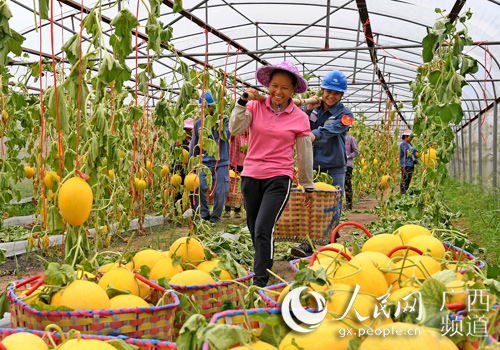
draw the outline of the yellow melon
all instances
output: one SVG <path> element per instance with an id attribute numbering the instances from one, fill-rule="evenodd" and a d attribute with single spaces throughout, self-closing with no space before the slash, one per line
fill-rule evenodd
<path id="1" fill-rule="evenodd" d="M 182 162 L 183 164 L 187 164 L 189 159 L 189 152 L 187 150 L 183 149 L 183 155 Z"/>
<path id="2" fill-rule="evenodd" d="M 413 256 L 405 258 L 407 260 L 402 259 L 391 264 L 391 268 L 395 271 L 392 273 L 387 273 L 388 278 L 391 284 L 399 278 L 400 273 L 402 273 L 401 278 L 403 282 L 412 277 L 416 278 L 421 279 L 427 278 L 437 272 L 441 271 L 440 263 L 431 257 L 427 256 Z"/>
<path id="3" fill-rule="evenodd" d="M 423 154 L 421 156 L 422 163 L 427 167 L 435 167 L 437 163 L 438 159 L 437 157 L 436 150 L 432 148 L 430 148 Z"/>
<path id="4" fill-rule="evenodd" d="M 432 236 L 421 235 L 411 238 L 407 243 L 407 245 L 417 248 L 424 253 L 430 253 L 433 257 L 438 258 L 443 258 L 446 251 L 442 242 L 438 239 Z M 409 251 L 408 256 L 416 255 L 420 255 L 413 251 Z"/>
<path id="5" fill-rule="evenodd" d="M 419 288 L 409 286 L 411 287 L 404 287 L 392 292 L 388 299 L 393 301 L 397 304 L 399 302 L 403 304 L 401 304 L 402 308 L 404 306 L 404 302 L 408 302 L 409 305 L 413 305 L 412 299 L 413 300 L 417 295 L 416 293 L 409 298 L 408 300 L 404 301 L 400 300 L 403 298 L 414 292 L 419 291 Z"/>
<path id="6" fill-rule="evenodd" d="M 4 338 L 1 342 L 7 350 L 47 350 L 48 348 L 47 344 L 38 336 L 34 334 L 26 332 L 20 332 L 18 333 L 14 333 Z"/>
<path id="7" fill-rule="evenodd" d="M 27 166 L 23 169 L 25 170 L 25 174 L 26 178 L 30 179 L 33 178 L 33 177 L 35 173 L 35 169 L 33 167 Z"/>
<path id="8" fill-rule="evenodd" d="M 140 269 L 143 265 L 147 266 L 151 271 L 158 261 L 162 260 L 165 256 L 159 251 L 151 249 L 146 249 L 136 253 L 132 260 L 134 265 L 134 269 Z"/>
<path id="9" fill-rule="evenodd" d="M 170 174 L 170 171 L 168 165 L 163 165 L 161 172 L 161 177 L 165 177 Z"/>
<path id="10" fill-rule="evenodd" d="M 109 298 L 105 291 L 98 285 L 92 282 L 81 280 L 76 280 L 67 286 L 61 298 L 60 304 L 75 310 L 110 309 L 110 303 Z"/>
<path id="11" fill-rule="evenodd" d="M 176 240 L 172 245 L 169 251 L 171 258 L 174 253 L 180 257 L 184 263 L 190 263 L 194 265 L 197 265 L 203 261 L 205 257 L 204 254 L 204 249 L 201 243 L 197 239 L 190 237 L 183 237 Z"/>
<path id="12" fill-rule="evenodd" d="M 426 235 L 430 236 L 431 235 L 431 231 L 426 228 L 419 225 L 411 224 L 407 224 L 409 225 L 404 225 L 394 231 L 393 234 L 401 236 L 402 239 L 405 244 L 411 239 L 416 236 L 422 235 Z"/>
<path id="13" fill-rule="evenodd" d="M 51 172 L 46 172 L 44 178 L 44 182 L 48 189 L 52 189 L 56 183 L 59 183 L 60 179 L 60 178 L 56 172 L 54 171 L 49 171 Z"/>
<path id="14" fill-rule="evenodd" d="M 149 279 L 157 281 L 162 278 L 171 279 L 175 275 L 183 271 L 183 269 L 180 264 L 178 265 L 173 265 L 173 261 L 170 257 L 166 257 L 162 254 L 164 258 L 157 262 L 150 272 Z"/>
<path id="15" fill-rule="evenodd" d="M 403 244 L 400 237 L 394 235 L 388 234 L 379 234 L 371 237 L 363 244 L 362 251 L 366 252 L 370 251 L 377 252 L 387 255 L 393 248 L 400 246 Z M 394 252 L 391 257 L 400 255 L 404 255 L 402 250 Z"/>
<path id="16" fill-rule="evenodd" d="M 111 309 L 133 308 L 138 307 L 150 307 L 150 305 L 145 301 L 141 298 L 137 296 L 129 294 L 125 295 L 120 295 L 113 297 L 110 301 L 110 305 Z"/>
<path id="17" fill-rule="evenodd" d="M 392 178 L 388 175 L 383 175 L 381 178 L 381 184 L 383 188 L 388 188 L 389 186 L 389 182 L 391 179 Z"/>
<path id="18" fill-rule="evenodd" d="M 182 177 L 178 174 L 174 174 L 171 179 L 171 184 L 175 187 L 179 187 L 182 182 Z"/>
<path id="19" fill-rule="evenodd" d="M 228 270 L 222 269 L 218 266 L 220 259 L 214 259 L 212 260 L 203 262 L 198 265 L 197 266 L 198 269 L 207 273 L 211 271 L 215 268 L 219 269 L 221 271 L 219 280 L 220 279 L 221 281 L 228 280 L 233 280 L 233 278 L 229 272 Z"/>
<path id="20" fill-rule="evenodd" d="M 333 186 L 322 182 L 317 182 L 315 183 L 314 184 L 314 188 L 315 190 L 328 191 L 334 191 L 337 189 Z"/>
<path id="21" fill-rule="evenodd" d="M 50 305 L 55 306 L 60 306 L 61 304 L 62 295 L 64 291 L 65 288 L 64 288 L 62 289 L 61 289 L 56 292 L 51 296 Z"/>
<path id="22" fill-rule="evenodd" d="M 67 222 L 73 226 L 78 226 L 84 223 L 88 218 L 90 214 L 92 206 L 93 196 L 92 190 L 86 181 L 78 177 L 73 177 L 65 182 L 60 188 L 58 198 L 58 204 L 62 215 Z"/>
<path id="23" fill-rule="evenodd" d="M 458 281 L 453 281 L 446 284 L 447 293 L 445 294 L 447 303 L 462 303 L 466 304 L 467 302 L 468 291 L 468 287 L 473 285 L 475 283 L 472 281 L 467 281 L 467 282 L 460 280 L 456 280 Z"/>
<path id="24" fill-rule="evenodd" d="M 170 279 L 169 284 L 186 286 L 201 285 L 212 283 L 215 283 L 214 279 L 207 273 L 199 270 L 188 270 L 182 272 L 175 275 Z"/>
<path id="25" fill-rule="evenodd" d="M 130 291 L 130 293 L 134 295 L 139 296 L 139 287 L 138 282 L 135 277 L 130 270 L 124 267 L 120 267 L 118 268 L 114 268 L 105 273 L 99 281 L 98 285 L 104 290 L 111 286 L 117 289 Z"/>
<path id="26" fill-rule="evenodd" d="M 388 289 L 388 285 L 384 274 L 380 271 L 377 268 L 371 261 L 356 261 L 349 264 L 346 263 L 339 267 L 335 274 L 335 282 L 349 285 L 355 287 L 357 283 L 360 287 L 360 291 L 378 296 L 384 295 Z"/>
<path id="27" fill-rule="evenodd" d="M 184 184 L 189 191 L 193 192 L 199 185 L 199 178 L 196 174 L 192 173 L 188 175 L 187 175 L 184 180 Z"/>
<path id="28" fill-rule="evenodd" d="M 328 247 L 335 248 L 345 253 L 351 258 L 352 258 L 352 254 L 343 244 L 337 243 L 331 243 L 327 245 L 326 244 L 325 248 Z M 333 251 L 330 251 L 326 250 L 328 251 L 323 251 L 316 255 L 320 258 L 325 255 L 336 257 L 336 258 L 345 260 L 345 257 L 338 253 Z"/>

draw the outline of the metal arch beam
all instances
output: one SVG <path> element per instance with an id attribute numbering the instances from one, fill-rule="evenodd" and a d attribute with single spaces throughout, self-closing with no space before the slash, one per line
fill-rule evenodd
<path id="1" fill-rule="evenodd" d="M 248 54 L 249 50 L 245 47 L 232 39 L 228 36 L 218 30 L 190 12 L 184 9 L 178 13 L 191 21 L 227 43 L 232 45 L 242 52 L 246 54 L 255 60 L 264 65 L 270 65 L 267 61 L 254 54 Z M 171 0 L 163 0 L 163 4 L 164 4 L 173 9 L 175 3 Z"/>
<path id="2" fill-rule="evenodd" d="M 372 62 L 374 66 L 375 71 L 381 84 L 392 103 L 397 113 L 403 122 L 408 125 L 399 108 L 399 107 L 395 101 L 382 73 L 378 67 L 376 51 L 374 45 L 373 33 L 372 33 L 367 6 L 365 0 L 356 0 L 356 2 L 361 22 L 364 27 L 365 39 L 367 44 L 370 49 L 371 56 Z"/>

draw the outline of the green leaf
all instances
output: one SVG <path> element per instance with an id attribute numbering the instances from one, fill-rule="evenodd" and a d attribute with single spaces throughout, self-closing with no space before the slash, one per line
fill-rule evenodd
<path id="1" fill-rule="evenodd" d="M 421 322 L 424 326 L 432 328 L 441 329 L 442 321 L 443 317 L 448 317 L 449 311 L 445 306 L 441 312 L 440 310 L 443 304 L 443 297 L 447 287 L 442 283 L 433 278 L 429 278 L 425 280 L 420 289 L 424 311 L 424 320 Z"/>
<path id="2" fill-rule="evenodd" d="M 500 277 L 500 266 L 498 265 L 488 265 L 487 270 L 487 278 L 489 278 L 494 279 Z"/>
<path id="3" fill-rule="evenodd" d="M 455 271 L 451 270 L 443 270 L 445 271 L 440 271 L 432 275 L 431 277 L 442 283 L 446 285 L 448 283 L 456 280 L 456 275 Z"/>
<path id="4" fill-rule="evenodd" d="M 67 40 L 61 48 L 61 50 L 65 52 L 66 56 L 70 63 L 74 66 L 78 61 L 80 57 L 80 45 L 79 34 L 75 34 Z M 84 71 L 83 66 L 82 67 L 82 71 Z"/>
<path id="5" fill-rule="evenodd" d="M 7 293 L 5 289 L 2 294 L 0 296 L 0 318 L 3 318 L 5 313 L 8 312 L 10 312 L 9 305 L 9 300 L 6 295 Z"/>
<path id="6" fill-rule="evenodd" d="M 62 306 L 52 306 L 40 301 L 33 301 L 29 303 L 29 306 L 37 310 L 42 311 L 73 311 L 74 309 L 61 305 Z"/>
<path id="7" fill-rule="evenodd" d="M 110 38 L 110 42 L 120 62 L 124 63 L 124 60 L 129 54 L 133 52 L 132 43 L 132 34 L 131 30 L 139 26 L 140 24 L 137 18 L 131 11 L 126 8 L 124 8 L 116 15 L 110 24 L 115 27 L 115 32 Z"/>
<path id="8" fill-rule="evenodd" d="M 157 53 L 160 51 L 161 39 L 161 34 L 163 30 L 161 22 L 153 15 L 149 15 L 148 20 L 146 26 L 146 33 L 148 36 L 148 41 L 147 50 L 151 49 Z"/>
<path id="9" fill-rule="evenodd" d="M 0 265 L 4 260 L 5 262 L 6 256 L 6 250 L 2 249 L 0 249 Z"/>
<path id="10" fill-rule="evenodd" d="M 280 322 L 279 326 L 273 326 L 269 324 L 266 324 L 259 336 L 259 340 L 267 343 L 272 345 L 277 348 L 279 348 L 279 345 L 287 333 L 287 327 L 283 320 L 280 317 Z M 252 315 L 249 316 L 252 317 Z"/>
<path id="11" fill-rule="evenodd" d="M 438 81 L 441 76 L 441 71 L 439 70 L 434 70 L 430 72 L 428 76 L 429 81 L 431 84 L 431 86 L 433 86 L 437 85 Z"/>
<path id="12" fill-rule="evenodd" d="M 128 123 L 132 123 L 138 121 L 142 116 L 144 112 L 144 111 L 142 106 L 132 106 L 129 111 L 127 119 Z"/>
<path id="13" fill-rule="evenodd" d="M 217 324 L 215 325 L 209 325 L 204 331 L 203 339 L 209 344 L 211 349 L 218 350 L 224 350 L 229 348 L 237 344 L 248 344 L 251 340 L 252 332 L 240 326 L 227 324 Z M 179 346 L 180 349 L 184 349 L 183 348 Z"/>
<path id="14" fill-rule="evenodd" d="M 282 324 L 283 322 L 282 318 L 275 314 L 272 314 L 268 312 L 260 312 L 255 314 L 249 315 L 249 317 L 253 320 L 260 322 L 262 322 L 266 324 L 274 327 L 275 326 Z"/>
<path id="15" fill-rule="evenodd" d="M 68 95 L 73 102 L 75 106 L 78 106 L 78 94 L 80 90 L 80 108 L 82 111 L 87 108 L 85 104 L 87 97 L 90 93 L 87 84 L 83 70 L 86 65 L 88 61 L 88 57 L 86 55 L 82 60 L 82 70 L 81 81 L 80 78 L 80 69 L 78 64 L 73 65 L 69 75 L 61 86 L 62 88 L 66 89 Z"/>
<path id="16" fill-rule="evenodd" d="M 460 68 L 460 74 L 465 77 L 466 74 L 470 73 L 472 74 L 477 73 L 478 69 L 478 64 L 476 59 L 469 56 L 463 56 L 462 59 L 462 64 Z"/>
<path id="17" fill-rule="evenodd" d="M 354 339 L 350 339 L 348 342 L 347 350 L 359 350 L 361 346 L 361 342 L 360 338 L 352 338 Z"/>
<path id="18" fill-rule="evenodd" d="M 147 94 L 148 88 L 148 80 L 149 80 L 147 76 L 146 71 L 142 71 L 142 72 L 138 74 L 138 80 L 137 78 L 138 84 L 138 90 L 142 92 L 145 96 Z"/>
<path id="19" fill-rule="evenodd" d="M 65 283 L 65 276 L 64 276 L 58 263 L 49 263 L 49 264 L 45 272 L 45 275 L 44 280 L 46 284 L 56 286 L 63 286 Z"/>
<path id="20" fill-rule="evenodd" d="M 56 89 L 52 86 L 49 93 L 48 109 L 49 115 L 53 118 L 52 122 L 55 129 L 57 130 L 58 128 L 57 113 L 59 118 L 59 125 L 60 129 L 64 131 L 64 133 L 69 133 L 69 124 L 67 112 L 66 99 L 63 86 L 60 85 L 57 91 L 57 105 L 56 102 L 56 95 L 55 91 Z"/>
<path id="21" fill-rule="evenodd" d="M 182 0 L 174 0 L 173 13 L 177 13 L 182 11 L 183 7 L 182 9 Z"/>
<path id="22" fill-rule="evenodd" d="M 422 55 L 424 63 L 430 62 L 433 59 L 434 55 L 434 51 L 439 38 L 438 35 L 431 33 L 428 28 L 428 33 L 426 37 L 425 36 L 422 42 L 423 50 Z"/>
<path id="23" fill-rule="evenodd" d="M 110 299 L 116 296 L 121 295 L 127 295 L 131 294 L 131 292 L 130 290 L 122 289 L 118 289 L 112 286 L 113 285 L 108 285 L 106 292 L 108 296 Z"/>
<path id="24" fill-rule="evenodd" d="M 150 6 L 150 10 L 151 14 L 157 17 L 161 16 L 160 15 L 160 9 L 162 2 L 162 0 L 149 0 Z"/>
<path id="25" fill-rule="evenodd" d="M 188 318 L 183 325 L 179 333 L 179 336 L 176 341 L 177 347 L 184 350 L 198 350 L 202 342 L 198 334 L 203 328 L 207 326 L 207 322 L 204 316 L 200 315 L 194 315 Z"/>
<path id="26" fill-rule="evenodd" d="M 119 62 L 109 53 L 105 52 L 103 59 L 99 68 L 98 75 L 99 79 L 106 84 L 110 84 L 113 81 L 119 77 L 123 70 L 123 68 Z"/>
<path id="27" fill-rule="evenodd" d="M 144 277 L 147 278 L 148 278 L 149 274 L 151 270 L 147 265 L 142 265 L 140 268 L 139 274 Z"/>
<path id="28" fill-rule="evenodd" d="M 39 0 L 39 10 L 40 18 L 43 19 L 49 19 L 49 13 L 48 15 L 49 7 L 49 0 Z"/>
<path id="29" fill-rule="evenodd" d="M 246 270 L 239 264 L 228 254 L 223 254 L 220 259 L 218 266 L 220 268 L 229 271 L 229 272 L 233 278 L 237 278 L 247 276 L 248 274 Z"/>
<path id="30" fill-rule="evenodd" d="M 139 347 L 135 345 L 130 344 L 125 342 L 126 341 L 122 339 L 119 339 L 115 340 L 109 340 L 105 342 L 108 343 L 112 346 L 118 350 L 135 350 L 139 349 Z"/>

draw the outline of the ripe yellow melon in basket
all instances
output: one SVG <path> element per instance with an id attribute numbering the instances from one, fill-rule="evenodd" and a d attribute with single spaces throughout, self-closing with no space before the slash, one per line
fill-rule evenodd
<path id="1" fill-rule="evenodd" d="M 64 219 L 73 226 L 78 226 L 84 223 L 88 218 L 90 214 L 92 206 L 93 196 L 92 190 L 86 181 L 78 177 L 73 177 L 65 182 L 59 190 L 58 201 L 59 208 Z"/>
<path id="2" fill-rule="evenodd" d="M 182 265 L 173 265 L 173 261 L 170 257 L 166 257 L 162 254 L 164 258 L 157 262 L 153 268 L 150 273 L 149 278 L 151 280 L 157 281 L 162 278 L 171 279 L 175 275 L 183 271 Z"/>
<path id="3" fill-rule="evenodd" d="M 103 341 L 92 339 L 82 339 L 76 342 L 72 342 L 65 347 L 63 345 L 62 349 L 67 350 L 90 350 L 88 349 L 97 350 L 116 350 L 116 348 L 108 343 L 107 343 Z"/>
<path id="4" fill-rule="evenodd" d="M 113 297 L 110 301 L 111 310 L 112 309 L 132 308 L 139 307 L 150 307 L 150 306 L 146 301 L 139 297 L 134 295 L 129 294 L 127 295 L 120 295 Z"/>
<path id="5" fill-rule="evenodd" d="M 106 309 L 110 309 L 110 300 L 105 290 L 95 283 L 83 280 L 76 280 L 67 286 L 61 298 L 60 304 L 75 310 L 83 310 Z"/>
<path id="6" fill-rule="evenodd" d="M 169 284 L 172 284 L 185 286 L 202 285 L 211 283 L 215 283 L 214 279 L 207 273 L 202 271 L 196 270 L 188 270 L 182 272 L 175 275 L 170 279 Z"/>
<path id="7" fill-rule="evenodd" d="M 413 238 L 408 241 L 406 245 L 412 246 L 419 249 L 424 253 L 430 253 L 433 257 L 438 258 L 443 258 L 446 251 L 444 246 L 442 242 L 438 239 L 431 236 L 421 235 Z M 410 250 L 408 254 L 409 256 L 416 255 L 420 255 L 415 252 Z"/>
<path id="8" fill-rule="evenodd" d="M 209 273 L 215 268 L 219 269 L 221 272 L 219 277 L 221 281 L 228 280 L 233 280 L 233 278 L 230 273 L 226 270 L 219 267 L 218 264 L 220 260 L 221 259 L 212 259 L 214 260 L 207 261 L 200 263 L 197 267 L 198 269 L 207 273 Z"/>
<path id="9" fill-rule="evenodd" d="M 38 336 L 27 332 L 18 332 L 20 333 L 15 333 L 8 336 L 2 340 L 2 344 L 9 350 L 47 350 L 48 348 L 47 344 Z"/>
<path id="10" fill-rule="evenodd" d="M 404 225 L 397 229 L 393 232 L 393 235 L 401 236 L 402 239 L 405 245 L 411 239 L 416 236 L 422 235 L 426 235 L 430 236 L 431 235 L 431 231 L 424 227 L 419 225 L 411 224 L 407 224 L 409 225 Z"/>
<path id="11" fill-rule="evenodd" d="M 134 265 L 134 269 L 140 269 L 145 264 L 151 271 L 157 262 L 165 258 L 162 252 L 156 250 L 150 249 L 146 249 L 136 253 L 132 260 Z"/>
<path id="12" fill-rule="evenodd" d="M 364 252 L 372 251 L 373 252 L 378 252 L 386 255 L 394 248 L 402 245 L 403 244 L 400 237 L 394 235 L 388 234 L 379 234 L 373 236 L 366 241 L 363 245 L 362 250 Z M 401 257 L 404 251 L 400 250 L 393 253 L 392 257 L 400 255 Z"/>
<path id="13" fill-rule="evenodd" d="M 270 344 L 269 343 L 258 340 L 258 341 L 252 343 L 251 346 L 243 345 L 232 348 L 230 349 L 235 350 L 250 350 L 248 349 L 257 350 L 278 350 L 277 348 Z"/>
<path id="14" fill-rule="evenodd" d="M 99 281 L 98 285 L 104 290 L 111 286 L 117 289 L 130 291 L 134 295 L 139 296 L 139 286 L 138 282 L 135 277 L 131 271 L 124 267 L 115 268 L 105 273 Z"/>
<path id="15" fill-rule="evenodd" d="M 330 191 L 334 191 L 337 189 L 333 186 L 322 182 L 317 182 L 315 183 L 314 184 L 314 188 L 315 190 Z"/>
<path id="16" fill-rule="evenodd" d="M 339 267 L 335 274 L 335 283 L 340 283 L 349 285 L 355 287 L 357 283 L 360 287 L 360 291 L 378 296 L 384 295 L 388 289 L 388 285 L 384 274 L 380 271 L 377 268 L 371 261 L 356 261 L 349 264 L 346 263 Z"/>

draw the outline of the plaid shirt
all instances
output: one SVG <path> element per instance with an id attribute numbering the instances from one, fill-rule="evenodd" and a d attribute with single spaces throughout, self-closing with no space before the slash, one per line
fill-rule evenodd
<path id="1" fill-rule="evenodd" d="M 243 166 L 244 161 L 246 154 L 241 152 L 241 148 L 248 142 L 248 137 L 246 132 L 243 134 L 231 137 L 231 143 L 229 149 L 229 158 L 231 167 Z"/>

